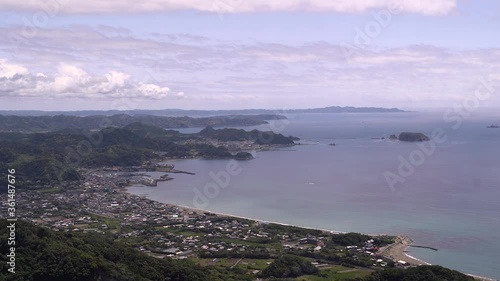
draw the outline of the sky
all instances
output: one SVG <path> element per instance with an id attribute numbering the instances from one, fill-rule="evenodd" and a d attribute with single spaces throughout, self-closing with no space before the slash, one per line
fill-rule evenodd
<path id="1" fill-rule="evenodd" d="M 0 110 L 118 110 L 175 108 L 188 109 L 233 109 L 256 108 L 281 109 L 335 106 L 372 106 L 408 109 L 423 108 L 452 108 L 462 104 L 483 107 L 500 107 L 500 1 L 492 0 L 191 0 L 152 0 L 130 1 L 104 0 L 0 0 Z M 488 95 L 477 93 L 487 91 Z"/>

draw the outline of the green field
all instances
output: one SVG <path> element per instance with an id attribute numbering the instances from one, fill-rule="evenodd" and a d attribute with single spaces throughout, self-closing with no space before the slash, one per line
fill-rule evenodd
<path id="1" fill-rule="evenodd" d="M 341 280 L 345 280 L 355 278 L 368 276 L 373 270 L 368 269 L 364 268 L 352 268 L 340 266 L 332 266 L 327 268 L 323 269 L 316 275 L 310 275 L 298 277 L 296 280 L 305 281 L 326 281 Z"/>

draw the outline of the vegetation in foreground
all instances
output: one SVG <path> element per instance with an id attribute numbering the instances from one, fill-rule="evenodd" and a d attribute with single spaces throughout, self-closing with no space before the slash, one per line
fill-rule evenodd
<path id="1" fill-rule="evenodd" d="M 0 257 L 0 280 L 11 281 L 88 281 L 95 280 L 118 281 L 158 281 L 165 280 L 176 281 L 237 280 L 255 280 L 256 276 L 239 267 L 229 266 L 198 265 L 188 260 L 174 260 L 167 258 L 161 259 L 150 256 L 131 247 L 127 243 L 115 240 L 109 236 L 101 234 L 58 232 L 26 222 L 18 221 L 16 225 L 16 265 L 14 274 L 7 272 L 8 265 L 5 254 Z M 440 266 L 423 266 L 406 269 L 389 269 L 370 272 L 365 269 L 338 267 L 333 266 L 325 269 L 319 270 L 306 259 L 291 255 L 282 255 L 269 264 L 257 263 L 255 267 L 261 272 L 261 277 L 265 280 L 316 280 L 387 281 L 468 281 L 474 279 L 459 272 L 447 269 Z M 0 239 L 6 242 L 8 237 L 7 220 L 0 220 Z M 0 250 L 4 253 L 8 252 L 7 243 L 1 243 Z M 367 277 L 350 278 L 361 275 Z"/>
<path id="2" fill-rule="evenodd" d="M 262 277 L 276 277 L 281 278 L 292 277 L 296 277 L 301 276 L 307 274 L 313 274 L 318 272 L 318 269 L 308 261 L 302 258 L 296 256 L 288 255 L 283 255 L 274 260 L 268 267 L 264 269 L 262 273 Z"/>
<path id="3" fill-rule="evenodd" d="M 440 266 L 434 265 L 425 265 L 406 269 L 389 269 L 382 271 L 376 271 L 366 278 L 362 279 L 353 279 L 356 281 L 447 281 L 470 281 L 475 280 L 474 278 L 461 273 L 457 271 L 448 269 Z"/>
<path id="4" fill-rule="evenodd" d="M 92 281 L 96 280 L 119 281 L 195 281 L 218 280 L 252 280 L 252 277 L 228 270 L 197 266 L 193 262 L 168 259 L 160 259 L 149 256 L 123 243 L 115 242 L 112 238 L 97 234 L 58 233 L 51 230 L 18 220 L 16 224 L 16 262 L 15 273 L 7 272 L 6 256 L 2 254 L 0 268 L 2 274 L 0 280 L 11 281 Z M 0 220 L 0 235 L 1 241 L 7 241 L 7 220 Z M 7 243 L 1 243 L 0 250 L 3 254 L 8 252 Z"/>

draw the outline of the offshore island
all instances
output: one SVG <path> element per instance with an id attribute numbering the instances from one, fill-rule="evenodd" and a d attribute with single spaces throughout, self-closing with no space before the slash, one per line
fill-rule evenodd
<path id="1" fill-rule="evenodd" d="M 59 127 L 64 118 L 50 123 L 36 123 L 36 133 L 28 132 L 29 126 L 24 127 L 22 132 L 2 132 L 0 153 L 2 170 L 15 169 L 21 175 L 16 182 L 17 229 L 16 236 L 17 276 L 11 275 L 6 280 L 347 280 L 474 280 L 474 278 L 453 270 L 430 265 L 406 255 L 405 251 L 412 242 L 408 237 L 335 232 L 260 221 L 162 203 L 127 193 L 127 187 L 134 184 L 155 184 L 159 181 L 170 180 L 169 173 L 187 173 L 166 162 L 170 159 L 202 158 L 207 159 L 232 159 L 236 161 L 252 161 L 251 151 L 260 151 L 295 145 L 298 138 L 271 132 L 236 129 L 216 129 L 207 123 L 225 119 L 194 120 L 207 126 L 196 134 L 186 134 L 135 121 L 122 126 L 108 127 L 97 130 L 89 127 L 68 129 Z M 1 237 L 8 235 L 6 215 L 9 206 L 2 205 Z M 248 120 L 242 117 L 237 122 L 253 124 L 265 121 L 254 117 Z M 154 179 L 144 173 L 151 171 L 163 172 L 162 176 Z M 410 141 L 425 141 L 421 134 L 410 135 Z M 4 201 L 15 196 L 5 192 L 0 195 Z M 2 255 L 2 269 L 6 269 L 8 260 Z M 84 151 L 82 146 L 90 144 L 90 149 Z M 424 274 L 429 278 L 419 279 Z"/>

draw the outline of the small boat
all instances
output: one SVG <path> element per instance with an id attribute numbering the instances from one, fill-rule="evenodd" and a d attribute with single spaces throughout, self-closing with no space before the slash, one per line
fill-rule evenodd
<path id="1" fill-rule="evenodd" d="M 331 146 L 335 146 L 337 144 L 333 143 L 328 144 Z"/>
<path id="2" fill-rule="evenodd" d="M 489 125 L 491 126 L 487 126 L 487 128 L 500 128 L 500 126 L 496 125 Z"/>

